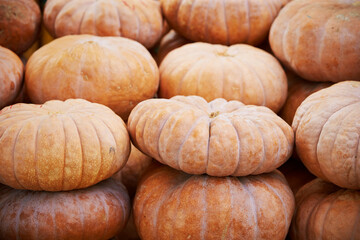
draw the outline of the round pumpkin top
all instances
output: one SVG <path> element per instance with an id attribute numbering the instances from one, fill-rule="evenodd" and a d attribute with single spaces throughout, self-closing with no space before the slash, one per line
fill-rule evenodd
<path id="1" fill-rule="evenodd" d="M 358 0 L 298 0 L 291 2 L 284 7 L 272 24 L 269 36 L 270 45 L 274 53 L 281 62 L 305 79 L 313 81 L 326 81 L 337 82 L 351 79 L 360 80 L 360 49 L 359 45 L 360 33 L 360 5 Z"/>
<path id="2" fill-rule="evenodd" d="M 116 235 L 116 233 L 123 229 L 129 217 L 130 209 L 130 200 L 125 188 L 123 185 L 113 180 L 107 180 L 85 189 L 62 192 L 40 192 L 14 189 L 0 184 L 0 237 L 7 240 L 18 239 L 36 240 L 43 239 L 78 239 L 101 240 L 107 240 Z"/>
<path id="3" fill-rule="evenodd" d="M 43 18 L 45 26 L 53 37 L 61 37 L 66 35 L 83 34 L 89 34 L 101 36 L 120 36 L 132 39 L 141 43 L 147 48 L 151 48 L 161 38 L 164 28 L 164 24 L 160 6 L 160 2 L 151 0 L 115 0 L 111 1 L 105 0 L 48 0 L 45 5 Z"/>
<path id="4" fill-rule="evenodd" d="M 110 177 L 125 165 L 130 151 L 130 143 L 126 126 L 122 119 L 105 106 L 80 99 L 70 99 L 64 102 L 56 100 L 49 101 L 42 105 L 28 104 L 18 104 L 4 108 L 0 113 L 0 182 L 9 186 L 20 189 L 55 191 L 69 190 L 88 187 Z"/>
<path id="5" fill-rule="evenodd" d="M 188 44 L 172 51 L 165 57 L 160 66 L 160 81 L 159 96 L 169 98 L 178 95 L 197 95 L 202 97 L 209 101 L 219 98 L 223 98 L 227 100 L 237 100 L 247 104 L 265 106 L 276 112 L 280 110 L 286 99 L 287 93 L 287 81 L 285 73 L 282 67 L 275 57 L 261 49 L 256 48 L 245 44 L 238 44 L 230 46 L 231 47 L 215 44 L 202 43 L 198 42 Z"/>
<path id="6" fill-rule="evenodd" d="M 24 66 L 20 58 L 14 53 L 10 50 L 6 48 L 0 46 L 0 111 L 4 107 L 8 105 L 13 103 L 16 98 L 19 94 L 22 86 L 24 71 Z"/>
<path id="7" fill-rule="evenodd" d="M 71 35 L 56 39 L 38 50 L 31 56 L 26 66 L 25 79 L 27 90 L 31 101 L 35 103 L 43 103 L 52 99 L 65 100 L 71 98 L 80 98 L 103 104 L 109 107 L 124 119 L 126 119 L 131 110 L 137 103 L 154 96 L 157 90 L 159 82 L 159 74 L 157 64 L 148 51 L 141 44 L 129 39 L 118 37 L 102 37 L 87 35 Z"/>
<path id="8" fill-rule="evenodd" d="M 292 125 L 296 138 L 296 147 L 298 155 L 310 171 L 315 175 L 323 179 L 331 181 L 335 184 L 345 188 L 360 189 L 360 179 L 359 175 L 360 169 L 359 159 L 360 153 L 359 143 L 360 129 L 359 123 L 360 115 L 360 82 L 356 81 L 346 81 L 336 84 L 312 94 L 304 100 L 297 110 Z"/>
<path id="9" fill-rule="evenodd" d="M 320 179 L 315 179 L 302 187 L 296 195 L 296 209 L 292 223 L 290 233 L 291 239 L 360 239 L 360 224 L 359 220 L 360 206 L 360 191 L 345 189 L 339 187 Z"/>
<path id="10" fill-rule="evenodd" d="M 40 9 L 37 3 L 33 0 L 0 0 L 0 45 L 9 49 L 13 51 L 18 54 L 25 52 L 36 40 L 38 36 L 40 30 L 41 20 L 41 14 Z"/>
<path id="11" fill-rule="evenodd" d="M 134 143 L 141 151 L 157 160 L 174 168 L 192 174 L 207 174 L 215 176 L 240 176 L 270 172 L 282 164 L 290 157 L 293 147 L 293 132 L 290 126 L 268 108 L 264 107 L 245 105 L 238 101 L 227 101 L 223 99 L 217 99 L 208 103 L 203 98 L 196 96 L 177 96 L 170 99 L 150 99 L 142 102 L 133 109 L 128 121 L 128 129 Z"/>
<path id="12" fill-rule="evenodd" d="M 133 205 L 135 224 L 142 240 L 155 239 L 161 240 L 174 239 L 226 239 L 230 240 L 241 239 L 284 239 L 288 231 L 295 206 L 294 196 L 285 179 L 279 171 L 254 176 L 221 178 L 204 175 L 190 175 L 170 168 L 166 166 L 161 166 L 147 171 L 139 184 Z"/>

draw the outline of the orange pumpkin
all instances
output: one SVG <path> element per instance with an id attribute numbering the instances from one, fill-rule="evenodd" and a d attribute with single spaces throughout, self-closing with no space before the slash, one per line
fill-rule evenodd
<path id="1" fill-rule="evenodd" d="M 123 168 L 112 176 L 115 180 L 122 182 L 126 187 L 129 193 L 130 197 L 133 197 L 135 194 L 139 179 L 152 162 L 152 158 L 144 154 L 131 144 L 131 150 L 130 155 L 126 164 Z"/>
<path id="2" fill-rule="evenodd" d="M 288 67 L 305 79 L 313 81 L 326 81 L 337 82 L 352 79 L 360 79 L 360 49 L 359 45 L 360 33 L 360 5 L 358 0 L 300 0 L 298 1 L 293 1 L 286 5 L 275 20 L 271 28 L 269 39 L 274 54 Z"/>
<path id="3" fill-rule="evenodd" d="M 245 105 L 237 101 L 227 101 L 223 99 L 217 99 L 209 103 L 199 96 L 177 96 L 170 99 L 150 99 L 142 102 L 133 109 L 128 121 L 128 129 L 134 144 L 143 152 L 157 160 L 174 168 L 192 174 L 201 174 L 205 173 L 214 176 L 243 176 L 251 174 L 258 174 L 271 171 L 283 164 L 291 155 L 293 147 L 293 132 L 290 126 L 268 108 L 264 107 Z"/>
<path id="4" fill-rule="evenodd" d="M 201 1 L 191 0 L 186 1 L 178 0 L 161 0 L 162 7 L 164 15 L 171 27 L 185 37 L 193 41 L 199 41 L 219 44 L 230 45 L 238 43 L 247 43 L 253 45 L 257 45 L 266 39 L 268 32 L 273 21 L 284 4 L 284 0 L 270 0 L 266 1 L 244 0 L 233 1 L 219 0 L 205 0 Z"/>
<path id="5" fill-rule="evenodd" d="M 359 143 L 360 127 L 359 123 L 360 115 L 360 82 L 356 81 L 345 81 L 336 84 L 312 94 L 304 100 L 297 110 L 292 125 L 295 133 L 297 153 L 304 164 L 313 174 L 325 180 L 327 180 L 341 187 L 355 189 L 360 189 L 360 179 L 359 175 L 360 169 L 359 159 L 360 153 Z"/>
<path id="6" fill-rule="evenodd" d="M 0 238 L 8 240 L 22 239 L 33 240 L 66 239 L 108 240 L 124 227 L 129 217 L 130 207 L 130 201 L 124 186 L 112 180 L 107 180 L 96 185 L 86 189 L 63 192 L 37 192 L 33 191 L 12 189 L 0 184 Z"/>
<path id="7" fill-rule="evenodd" d="M 20 58 L 14 53 L 10 50 L 6 48 L 0 46 L 0 111 L 4 107 L 8 105 L 13 103 L 20 92 L 23 84 L 24 66 Z"/>
<path id="8" fill-rule="evenodd" d="M 315 179 L 300 189 L 296 196 L 296 209 L 291 226 L 290 235 L 293 240 L 306 240 L 337 239 L 360 239 L 360 223 L 359 219 L 360 205 L 360 192 L 355 190 L 343 189 L 320 179 Z"/>
<path id="9" fill-rule="evenodd" d="M 128 133 L 125 125 L 121 118 L 108 108 L 102 105 L 79 99 L 71 99 L 64 102 L 56 100 L 49 101 L 42 105 L 28 104 L 17 104 L 3 109 L 0 113 L 0 182 L 9 186 L 19 189 L 57 191 L 85 188 L 110 177 L 125 165 L 130 151 L 130 143 Z"/>
<path id="10" fill-rule="evenodd" d="M 37 3 L 33 0 L 0 0 L 0 45 L 10 49 L 16 53 L 20 54 L 24 52 L 37 40 L 38 34 L 40 30 L 41 16 L 40 9 Z"/>
<path id="11" fill-rule="evenodd" d="M 235 239 L 284 239 L 288 231 L 295 206 L 294 197 L 283 175 L 278 171 L 260 175 L 236 178 L 232 177 L 221 178 L 204 175 L 189 175 L 166 166 L 162 166 L 146 172 L 139 185 L 133 206 L 135 223 L 141 239 L 146 240 L 155 239 L 159 240 L 178 239 L 226 239 L 230 240 Z"/>
<path id="12" fill-rule="evenodd" d="M 141 44 L 129 39 L 118 37 L 102 37 L 87 35 L 70 35 L 55 40 L 44 46 L 35 52 L 30 58 L 26 66 L 25 75 L 25 81 L 29 97 L 33 103 L 43 103 L 51 99 L 65 100 L 71 98 L 81 98 L 108 106 L 125 120 L 133 107 L 140 102 L 154 96 L 158 88 L 159 80 L 159 74 L 157 64 L 150 54 Z"/>
<path id="13" fill-rule="evenodd" d="M 53 37 L 61 37 L 66 35 L 87 34 L 102 36 L 120 36 L 132 39 L 138 41 L 146 47 L 151 48 L 161 38 L 164 27 L 164 23 L 161 11 L 160 2 L 151 0 L 116 0 L 112 1 L 104 0 L 47 0 L 44 10 L 44 24 Z"/>
<path id="14" fill-rule="evenodd" d="M 307 97 L 313 93 L 325 88 L 331 86 L 331 82 L 315 82 L 307 81 L 290 71 L 287 71 L 286 75 L 288 80 L 288 91 L 287 98 L 284 105 L 279 113 L 280 118 L 281 117 L 290 125 L 292 124 L 293 118 L 297 109 L 300 105 Z"/>
<path id="15" fill-rule="evenodd" d="M 230 47 L 205 43 L 192 43 L 173 50 L 165 57 L 160 66 L 160 82 L 159 97 L 169 98 L 178 95 L 197 95 L 202 97 L 209 101 L 219 98 L 224 98 L 228 100 L 237 100 L 246 104 L 266 106 L 276 112 L 280 110 L 286 99 L 287 91 L 287 81 L 285 73 L 278 61 L 270 54 L 260 49 L 248 45 L 242 44 L 234 45 Z"/>

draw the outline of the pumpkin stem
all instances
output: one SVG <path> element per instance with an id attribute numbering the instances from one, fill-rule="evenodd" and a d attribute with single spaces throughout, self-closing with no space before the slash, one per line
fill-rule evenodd
<path id="1" fill-rule="evenodd" d="M 214 118 L 219 115 L 219 111 L 214 112 L 210 113 L 209 117 L 212 118 Z"/>

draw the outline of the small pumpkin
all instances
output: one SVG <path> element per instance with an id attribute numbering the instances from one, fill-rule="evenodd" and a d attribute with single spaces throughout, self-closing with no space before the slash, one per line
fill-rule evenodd
<path id="1" fill-rule="evenodd" d="M 342 189 L 337 186 L 318 178 L 303 186 L 296 195 L 296 209 L 291 226 L 290 235 L 292 240 L 311 240 L 334 239 L 360 239 L 360 223 L 359 219 L 360 213 L 360 192 L 357 190 Z"/>
<path id="2" fill-rule="evenodd" d="M 120 183 L 109 179 L 89 188 L 85 189 L 63 192 L 41 192 L 13 189 L 0 184 L 0 238 L 8 240 L 22 239 L 33 240 L 60 239 L 77 239 L 100 240 L 107 240 L 114 236 L 123 229 L 128 220 L 131 207 L 129 197 L 124 186 Z"/>
<path id="3" fill-rule="evenodd" d="M 66 35 L 89 34 L 101 36 L 119 36 L 129 38 L 139 42 L 147 48 L 153 47 L 160 39 L 164 30 L 164 23 L 161 11 L 160 2 L 152 0 L 116 0 L 112 1 L 104 0 L 92 0 L 88 1 L 70 0 L 47 0 L 44 10 L 44 24 L 53 37 L 61 37 Z"/>
<path id="4" fill-rule="evenodd" d="M 20 54 L 26 51 L 36 40 L 38 36 L 40 30 L 41 18 L 41 14 L 40 9 L 37 3 L 33 0 L 0 0 L 0 45 L 10 49 L 17 54 Z"/>
<path id="5" fill-rule="evenodd" d="M 23 83 L 24 66 L 20 58 L 14 53 L 10 50 L 4 47 L 0 47 L 0 111 L 4 107 L 13 103 L 21 91 Z"/>
<path id="6" fill-rule="evenodd" d="M 269 36 L 270 45 L 274 53 L 281 62 L 291 69 L 304 79 L 312 81 L 327 81 L 336 82 L 354 79 L 356 80 L 360 79 L 360 50 L 359 46 L 360 32 L 360 5 L 358 0 L 297 0 L 289 3 L 283 8 L 272 24 Z"/>
<path id="7" fill-rule="evenodd" d="M 259 106 L 245 105 L 238 101 L 227 101 L 223 99 L 216 99 L 208 103 L 203 98 L 196 96 L 177 96 L 170 99 L 151 99 L 143 101 L 132 110 L 128 122 L 128 130 L 135 146 L 149 156 L 176 169 L 192 174 L 208 174 L 214 176 L 243 176 L 251 174 L 258 174 L 272 171 L 284 163 L 291 155 L 293 147 L 293 132 L 290 126 L 268 108 Z"/>
<path id="8" fill-rule="evenodd" d="M 260 49 L 248 45 L 242 44 L 233 45 L 229 47 L 225 46 L 198 42 L 185 45 L 172 51 L 165 57 L 160 66 L 160 78 L 159 97 L 168 98 L 178 95 L 197 95 L 202 97 L 209 101 L 219 98 L 223 98 L 227 100 L 237 100 L 246 104 L 266 106 L 276 112 L 280 110 L 286 99 L 287 93 L 287 81 L 285 73 L 283 69 L 275 57 Z"/>
<path id="9" fill-rule="evenodd" d="M 232 45 L 238 43 L 245 43 L 253 45 L 257 45 L 266 39 L 268 32 L 273 21 L 284 4 L 285 0 L 270 0 L 266 1 L 246 0 L 231 1 L 223 0 L 205 0 L 201 1 L 191 0 L 186 1 L 178 0 L 161 0 L 162 8 L 164 15 L 168 22 L 171 28 L 175 30 L 188 39 L 193 41 L 197 41 L 227 45 Z"/>
<path id="10" fill-rule="evenodd" d="M 166 165 L 161 167 L 153 168 L 146 172 L 139 185 L 134 202 L 134 219 L 140 238 L 144 240 L 193 239 L 206 239 L 210 240 L 221 239 L 267 239 L 271 240 L 284 239 L 288 231 L 295 206 L 294 197 L 283 175 L 278 171 L 255 176 L 218 178 L 205 175 L 191 175 L 172 169 Z"/>
<path id="11" fill-rule="evenodd" d="M 110 177 L 124 166 L 130 153 L 130 142 L 126 126 L 122 119 L 105 106 L 80 99 L 70 99 L 64 102 L 56 100 L 48 101 L 42 105 L 30 104 L 17 104 L 4 108 L 0 113 L 0 182 L 14 188 L 20 189 L 54 191 L 62 191 L 88 187 Z"/>
<path id="12" fill-rule="evenodd" d="M 37 50 L 30 58 L 26 66 L 25 75 L 25 82 L 29 97 L 33 103 L 43 103 L 52 99 L 63 100 L 71 98 L 80 98 L 108 106 L 125 120 L 126 120 L 132 108 L 138 103 L 155 95 L 159 84 L 159 71 L 156 63 L 147 49 L 137 42 L 126 38 L 116 37 L 102 37 L 87 35 L 71 35 L 56 39 Z"/>
<path id="13" fill-rule="evenodd" d="M 359 160 L 360 152 L 359 142 L 360 130 L 359 122 L 360 116 L 360 81 L 344 81 L 318 91 L 307 97 L 301 104 L 297 110 L 292 125 L 295 133 L 296 147 L 297 153 L 304 164 L 313 174 L 325 180 L 327 180 L 341 187 L 353 189 L 360 189 L 360 180 L 359 176 L 360 168 Z"/>

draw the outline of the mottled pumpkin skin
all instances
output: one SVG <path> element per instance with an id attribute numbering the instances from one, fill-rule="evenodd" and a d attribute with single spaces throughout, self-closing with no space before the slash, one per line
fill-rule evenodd
<path id="1" fill-rule="evenodd" d="M 0 239 L 13 240 L 21 239 L 32 240 L 67 239 L 72 239 L 107 240 L 114 236 L 118 232 L 123 229 L 129 217 L 130 207 L 131 209 L 129 197 L 125 188 L 122 184 L 112 180 L 107 180 L 86 189 L 63 192 L 40 192 L 24 190 L 16 190 L 0 184 Z"/>
<path id="2" fill-rule="evenodd" d="M 200 1 L 192 0 L 185 1 L 177 0 L 161 0 L 162 7 L 164 15 L 170 26 L 182 35 L 193 41 L 197 41 L 227 45 L 232 45 L 238 43 L 245 43 L 253 45 L 258 45 L 266 38 L 272 23 L 285 2 L 281 0 L 258 1 L 252 0 L 213 0 L 204 0 Z"/>
<path id="3" fill-rule="evenodd" d="M 293 132 L 290 126 L 268 108 L 264 107 L 245 105 L 238 101 L 227 101 L 223 99 L 217 99 L 209 103 L 199 96 L 177 96 L 170 99 L 150 99 L 142 102 L 133 109 L 128 121 L 128 130 L 135 146 L 148 155 L 162 163 L 191 174 L 201 174 L 205 173 L 214 176 L 243 176 L 251 174 L 258 174 L 271 171 L 283 164 L 291 155 L 293 147 Z"/>
<path id="4" fill-rule="evenodd" d="M 112 176 L 115 180 L 122 182 L 126 187 L 128 190 L 130 197 L 133 197 L 135 194 L 139 179 L 140 179 L 142 175 L 150 165 L 152 162 L 152 158 L 144 154 L 133 145 L 131 143 L 131 150 L 130 155 L 126 164 L 123 168 Z"/>
<path id="5" fill-rule="evenodd" d="M 360 49 L 359 45 L 360 33 L 360 3 L 356 0 L 301 0 L 299 1 L 293 1 L 286 5 L 275 20 L 271 28 L 269 38 L 272 50 L 277 57 L 288 67 L 305 79 L 313 81 L 327 81 L 336 82 L 353 79 L 357 80 L 360 79 Z"/>
<path id="6" fill-rule="evenodd" d="M 296 195 L 296 209 L 291 226 L 290 235 L 292 240 L 332 240 L 355 239 L 360 239 L 360 192 L 357 190 L 344 189 L 319 179 L 315 179 L 302 187 Z"/>
<path id="7" fill-rule="evenodd" d="M 306 167 L 315 175 L 325 180 L 327 180 L 341 187 L 353 189 L 360 189 L 360 179 L 359 175 L 360 169 L 359 159 L 360 153 L 359 141 L 360 131 L 359 118 L 360 120 L 360 82 L 356 81 L 346 81 L 336 84 L 312 94 L 304 100 L 297 110 L 292 125 L 295 133 L 296 147 L 297 152 Z"/>
<path id="8" fill-rule="evenodd" d="M 49 101 L 42 105 L 28 104 L 17 104 L 3 109 L 0 113 L 0 182 L 14 188 L 20 189 L 54 191 L 70 190 L 88 187 L 110 177 L 124 166 L 130 153 L 130 141 L 126 126 L 122 119 L 107 107 L 80 99 L 71 99 L 64 102 L 56 100 Z"/>
<path id="9" fill-rule="evenodd" d="M 10 49 L 16 53 L 20 54 L 27 50 L 35 41 L 38 36 L 40 30 L 41 16 L 40 9 L 34 0 L 0 0 L 0 45 Z"/>
<path id="10" fill-rule="evenodd" d="M 297 109 L 304 100 L 311 94 L 320 90 L 328 87 L 333 84 L 329 82 L 316 82 L 308 81 L 300 77 L 291 71 L 287 71 L 286 73 L 288 81 L 288 91 L 287 98 L 282 108 L 279 113 L 279 116 L 283 118 L 289 125 L 291 125 L 295 114 Z"/>
<path id="11" fill-rule="evenodd" d="M 44 10 L 44 25 L 53 37 L 61 37 L 66 35 L 85 34 L 89 34 L 101 36 L 119 36 L 129 38 L 139 42 L 147 48 L 151 48 L 161 37 L 164 30 L 164 23 L 161 11 L 160 2 L 151 0 L 115 0 L 113 1 L 103 0 L 47 0 Z"/>
<path id="12" fill-rule="evenodd" d="M 226 239 L 230 240 L 235 239 L 284 239 L 288 231 L 293 213 L 295 204 L 294 197 L 283 175 L 278 171 L 255 176 L 218 178 L 205 175 L 189 175 L 166 166 L 150 169 L 145 175 L 140 182 L 133 205 L 135 224 L 142 240 L 162 240 L 205 239 L 209 240 Z"/>
<path id="13" fill-rule="evenodd" d="M 24 66 L 20 58 L 14 53 L 10 50 L 6 48 L 0 46 L 0 111 L 4 107 L 8 105 L 13 103 L 16 99 L 20 92 L 23 84 Z"/>
<path id="14" fill-rule="evenodd" d="M 155 94 L 158 88 L 159 82 L 159 73 L 157 65 L 149 52 L 139 43 L 129 39 L 118 37 L 102 37 L 87 35 L 69 35 L 55 40 L 36 51 L 30 58 L 26 66 L 25 75 L 25 81 L 28 93 L 30 98 L 33 103 L 43 103 L 51 99 L 65 100 L 71 98 L 80 98 L 108 106 L 125 120 L 134 106 L 145 99 L 152 98 Z"/>
<path id="15" fill-rule="evenodd" d="M 287 93 L 287 81 L 285 72 L 279 62 L 270 54 L 260 49 L 244 44 L 237 44 L 229 47 L 221 45 L 204 43 L 191 43 L 176 49 L 172 51 L 165 57 L 160 66 L 160 80 L 159 97 L 169 98 L 178 95 L 197 95 L 202 97 L 209 101 L 219 98 L 223 98 L 227 100 L 237 100 L 247 104 L 254 105 L 265 106 L 271 109 L 275 112 L 279 111 L 286 99 Z"/>

